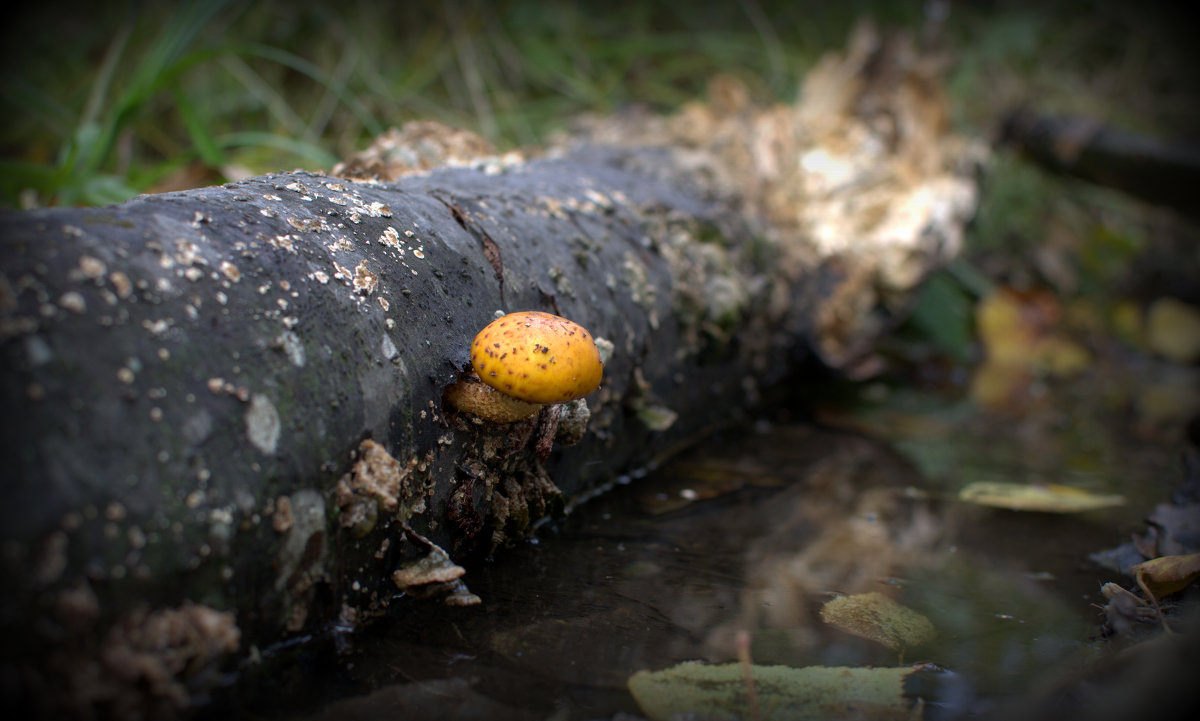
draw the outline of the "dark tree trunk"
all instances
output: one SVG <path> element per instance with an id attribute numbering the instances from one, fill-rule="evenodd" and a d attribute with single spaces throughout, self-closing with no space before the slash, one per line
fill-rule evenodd
<path id="1" fill-rule="evenodd" d="M 508 165 L 492 161 L 379 184 L 298 172 L 186 192 L 141 197 L 115 207 L 10 213 L 0 217 L 0 319 L 4 477 L 2 515 L 6 694 L 55 694 L 63 685 L 75 704 L 119 708 L 130 684 L 170 709 L 207 662 L 337 620 L 350 626 L 384 609 L 400 593 L 474 604 L 456 561 L 524 538 L 540 519 L 569 507 L 763 403 L 810 355 L 843 369 L 863 355 L 903 308 L 914 283 L 951 254 L 973 200 L 967 162 L 935 169 L 968 190 L 947 212 L 916 223 L 892 265 L 876 250 L 816 250 L 805 228 L 772 220 L 740 187 L 731 192 L 696 169 L 694 150 L 586 146 L 556 157 Z M 552 434 L 549 413 L 507 426 L 484 423 L 442 405 L 443 390 L 467 367 L 469 340 L 500 310 L 550 310 L 583 324 L 611 351 L 601 390 L 587 398 L 590 416 L 579 444 L 539 454 Z M 580 430 L 578 416 L 558 421 Z"/>

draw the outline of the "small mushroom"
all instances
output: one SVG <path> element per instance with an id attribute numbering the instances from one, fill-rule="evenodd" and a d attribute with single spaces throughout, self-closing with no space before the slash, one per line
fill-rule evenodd
<path id="1" fill-rule="evenodd" d="M 444 399 L 458 409 L 497 423 L 509 423 L 532 416 L 545 404 L 567 402 L 587 395 L 599 386 L 603 373 L 603 365 L 599 351 L 591 334 L 581 326 L 563 317 L 536 311 L 523 311 L 502 316 L 485 327 L 474 339 L 471 346 L 471 359 L 474 372 L 448 387 Z"/>

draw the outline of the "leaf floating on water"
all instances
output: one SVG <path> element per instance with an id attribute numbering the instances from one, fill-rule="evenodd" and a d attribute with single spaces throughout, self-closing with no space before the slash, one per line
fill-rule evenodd
<path id="1" fill-rule="evenodd" d="M 1123 505 L 1127 502 L 1123 496 L 1095 494 L 1085 490 L 1058 484 L 1037 485 L 999 482 L 974 482 L 961 489 L 959 495 L 960 501 L 987 506 L 1013 510 L 1058 513 L 1073 513 Z"/>
<path id="2" fill-rule="evenodd" d="M 1147 313 L 1145 340 L 1152 351 L 1176 363 L 1185 364 L 1195 363 L 1200 357 L 1200 308 L 1169 297 L 1163 297 L 1152 303 Z"/>
<path id="3" fill-rule="evenodd" d="M 980 341 L 985 351 L 985 359 L 973 375 L 970 392 L 971 399 L 985 408 L 994 409 L 1010 408 L 1028 398 L 1030 384 L 1038 377 L 1044 375 L 1067 377 L 1079 374 L 1092 364 L 1092 356 L 1086 348 L 1069 337 L 1061 327 L 1064 311 L 1059 300 L 1052 293 L 1042 290 L 1020 291 L 1010 288 L 999 288 L 976 305 L 976 327 Z"/>
<path id="4" fill-rule="evenodd" d="M 639 506 L 644 510 L 656 515 L 678 510 L 698 501 L 715 498 L 738 491 L 747 486 L 762 487 L 778 487 L 786 485 L 786 480 L 778 475 L 770 473 L 760 464 L 743 459 L 727 460 L 705 456 L 697 460 L 675 460 L 663 468 L 656 483 L 644 488 L 638 499 Z"/>
<path id="5" fill-rule="evenodd" d="M 860 637 L 875 641 L 897 651 L 922 645 L 933 639 L 936 633 L 932 623 L 923 615 L 897 603 L 878 591 L 835 598 L 825 604 L 820 612 L 822 620 L 835 627 Z"/>
<path id="6" fill-rule="evenodd" d="M 904 695 L 903 685 L 906 678 L 925 665 L 883 668 L 757 666 L 751 666 L 761 720 L 766 721 L 813 719 L 862 718 L 877 720 L 892 719 L 920 719 L 922 704 Z M 734 721 L 749 718 L 743 665 L 737 664 L 710 665 L 698 662 L 687 662 L 661 671 L 639 671 L 629 678 L 628 686 L 643 713 L 653 721 L 660 721 L 692 715 L 705 719 Z"/>
<path id="7" fill-rule="evenodd" d="M 1200 553 L 1159 557 L 1131 567 L 1130 570 L 1135 573 L 1142 588 L 1156 599 L 1178 592 L 1200 578 Z"/>
<path id="8" fill-rule="evenodd" d="M 653 431 L 664 431 L 670 428 L 678 418 L 678 413 L 666 406 L 644 404 L 636 410 L 637 418 L 649 429 Z"/>

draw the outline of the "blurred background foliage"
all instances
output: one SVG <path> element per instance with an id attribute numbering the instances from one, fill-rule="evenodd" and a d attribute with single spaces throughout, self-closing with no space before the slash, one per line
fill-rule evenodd
<path id="1" fill-rule="evenodd" d="M 838 3 L 790 1 L 550 3 L 515 0 L 496 2 L 408 3 L 204 0 L 188 2 L 27 4 L 8 18 L 4 28 L 0 200 L 9 207 L 109 204 L 143 192 L 211 184 L 245 175 L 292 168 L 327 169 L 391 125 L 422 117 L 477 131 L 501 148 L 535 145 L 579 112 L 611 113 L 636 103 L 666 112 L 702 94 L 707 77 L 729 71 L 745 79 L 761 102 L 792 99 L 804 74 L 821 53 L 842 45 L 852 22 L 869 15 L 886 27 L 908 27 L 946 50 L 956 120 L 971 132 L 990 133 L 1002 108 L 1029 101 L 1044 109 L 1084 112 L 1134 128 L 1172 134 L 1193 122 L 1195 108 L 1183 102 L 1179 61 L 1163 45 L 1183 29 L 1172 18 L 1124 3 L 950 2 L 885 1 Z M 1002 202 L 1020 201 L 1011 188 Z"/>
<path id="2" fill-rule="evenodd" d="M 1197 53 L 1183 3 L 896 0 L 825 2 L 766 0 L 552 3 L 517 0 L 420 3 L 195 0 L 163 3 L 26 4 L 8 17 L 3 29 L 0 146 L 0 205 L 19 208 L 116 203 L 138 193 L 177 190 L 291 168 L 326 170 L 388 128 L 415 119 L 431 119 L 478 132 L 501 149 L 537 145 L 581 112 L 614 113 L 638 104 L 665 113 L 703 94 L 708 78 L 721 71 L 741 77 L 759 103 L 792 100 L 806 72 L 824 52 L 842 47 L 854 22 L 869 17 L 885 28 L 904 28 L 944 58 L 953 122 L 964 132 L 993 139 L 1005 113 L 1023 106 L 1045 113 L 1071 113 L 1158 138 L 1196 137 Z M 1146 258 L 1168 268 L 1177 262 L 1170 239 L 1152 253 L 1146 238 L 1164 236 L 1161 215 L 1114 192 L 1049 175 L 999 148 L 984 178 L 981 207 L 971 230 L 968 255 L 928 282 L 908 325 L 924 343 L 959 362 L 973 350 L 973 307 L 997 283 L 1018 288 L 1037 284 L 1067 295 L 1141 282 L 1188 299 L 1192 274 L 1144 269 L 1130 282 L 1128 268 Z M 1200 266 L 1193 249 L 1184 262 Z"/>

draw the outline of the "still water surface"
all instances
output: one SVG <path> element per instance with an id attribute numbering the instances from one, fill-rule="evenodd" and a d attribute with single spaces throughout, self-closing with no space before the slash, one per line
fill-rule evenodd
<path id="1" fill-rule="evenodd" d="M 966 418 L 956 404 L 924 405 L 909 414 L 892 403 L 882 414 L 862 413 L 839 430 L 802 423 L 760 422 L 753 431 L 721 437 L 645 478 L 587 504 L 533 541 L 469 571 L 469 586 L 485 603 L 466 609 L 401 599 L 388 619 L 338 643 L 318 642 L 282 661 L 283 670 L 241 706 L 246 718 L 420 718 L 607 719 L 640 712 L 625 685 L 630 674 L 695 659 L 717 662 L 736 660 L 736 637 L 746 631 L 754 664 L 866 666 L 930 663 L 944 669 L 919 684 L 930 714 L 944 718 L 1040 687 L 1062 672 L 1080 668 L 1099 654 L 1099 586 L 1114 576 L 1086 559 L 1089 553 L 1121 544 L 1178 477 L 1176 456 L 1163 448 L 1125 452 L 1105 441 L 1105 458 L 1072 447 L 1096 443 L 1070 424 L 1023 442 L 1020 428 Z M 952 488 L 977 478 L 1044 481 L 1056 463 L 1066 481 L 1094 491 L 1130 495 L 1127 507 L 1072 515 L 1004 511 L 957 503 Z M 934 641 L 902 654 L 821 623 L 819 607 L 836 595 L 880 590 L 928 617 L 938 631 Z"/>

